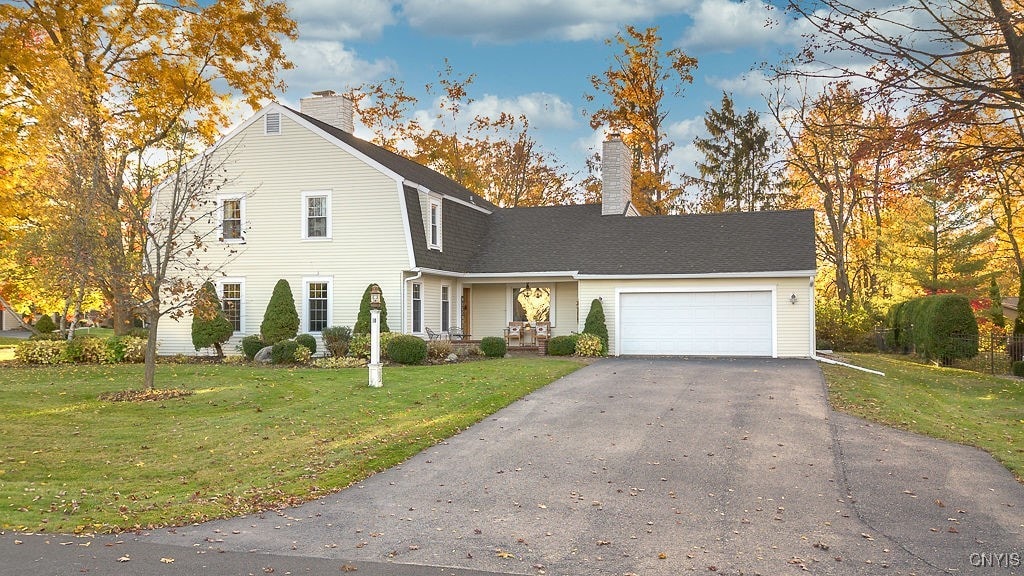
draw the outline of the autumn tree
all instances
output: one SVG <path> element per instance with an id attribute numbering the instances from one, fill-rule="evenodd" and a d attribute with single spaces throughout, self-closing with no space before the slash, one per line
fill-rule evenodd
<path id="1" fill-rule="evenodd" d="M 641 30 L 629 25 L 605 43 L 620 50 L 613 57 L 611 66 L 602 73 L 590 76 L 590 82 L 595 91 L 609 100 L 589 114 L 591 127 L 595 129 L 605 128 L 612 132 L 620 132 L 633 155 L 633 175 L 632 200 L 641 212 L 649 214 L 666 214 L 680 208 L 682 189 L 677 182 L 674 167 L 668 158 L 675 145 L 668 137 L 666 122 L 669 112 L 666 91 L 673 96 L 681 97 L 685 85 L 693 82 L 692 72 L 698 61 L 677 48 L 663 50 L 656 26 Z M 588 103 L 597 100 L 596 94 L 585 94 Z"/>
<path id="2" fill-rule="evenodd" d="M 741 114 L 736 111 L 731 95 L 723 91 L 721 109 L 710 108 L 705 114 L 704 123 L 709 136 L 695 138 L 694 145 L 703 155 L 704 159 L 696 162 L 700 177 L 694 180 L 701 193 L 698 210 L 705 212 L 748 211 L 779 209 L 786 205 L 786 196 L 780 189 L 778 179 L 774 177 L 772 166 L 773 145 L 769 131 L 763 125 L 757 112 L 751 109 Z"/>
<path id="3" fill-rule="evenodd" d="M 232 105 L 229 95 L 236 94 L 254 108 L 284 85 L 276 77 L 278 70 L 289 67 L 279 40 L 297 36 L 284 2 L 272 0 L 216 0 L 200 6 L 188 0 L 174 0 L 158 4 L 121 0 L 69 3 L 50 0 L 23 0 L 0 6 L 0 61 L 5 62 L 2 86 L 33 122 L 25 130 L 38 139 L 57 162 L 76 162 L 66 170 L 81 175 L 82 185 L 59 189 L 82 189 L 98 209 L 88 224 L 103 244 L 93 254 L 94 278 L 112 306 L 117 333 L 125 332 L 147 286 L 142 274 L 142 253 L 147 237 L 146 220 L 125 212 L 125 207 L 144 204 L 149 190 L 134 187 L 143 162 L 176 147 L 175 138 L 186 132 L 202 144 L 209 144 L 227 122 Z M 193 125 L 183 131 L 185 118 Z"/>

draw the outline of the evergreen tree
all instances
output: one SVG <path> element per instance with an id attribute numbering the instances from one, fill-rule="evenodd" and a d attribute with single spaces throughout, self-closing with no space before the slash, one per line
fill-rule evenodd
<path id="1" fill-rule="evenodd" d="M 268 345 L 272 345 L 280 341 L 295 338 L 300 324 L 299 316 L 296 310 L 294 298 L 289 283 L 282 278 L 276 284 L 266 310 L 260 330 L 264 342 Z"/>
<path id="2" fill-rule="evenodd" d="M 214 347 L 218 357 L 223 357 L 222 344 L 230 338 L 233 332 L 233 325 L 225 316 L 214 286 L 212 282 L 206 282 L 196 294 L 192 312 L 193 317 L 191 331 L 193 345 L 197 351 L 203 348 Z"/>
<path id="3" fill-rule="evenodd" d="M 600 299 L 593 299 L 591 306 L 585 322 L 583 333 L 596 335 L 601 339 L 602 345 L 602 354 L 608 354 L 608 331 L 602 304 Z"/>
<path id="4" fill-rule="evenodd" d="M 786 196 L 772 190 L 774 184 L 770 164 L 772 149 L 769 132 L 761 123 L 758 114 L 749 108 L 742 116 L 736 112 L 731 95 L 723 92 L 721 109 L 708 109 L 704 121 L 709 137 L 696 137 L 693 144 L 704 156 L 704 160 L 696 162 L 701 177 L 695 181 L 701 191 L 699 209 L 704 212 L 745 211 L 767 210 L 781 208 L 786 202 Z"/>
<path id="5" fill-rule="evenodd" d="M 989 316 L 995 326 L 1001 327 L 1005 327 L 1006 321 L 1005 317 L 1003 313 L 1001 291 L 993 276 L 990 283 L 989 292 L 990 305 L 989 312 Z"/>
<path id="6" fill-rule="evenodd" d="M 356 323 L 352 330 L 353 334 L 370 334 L 370 296 L 371 288 L 375 285 L 371 283 L 365 290 L 361 300 Z M 387 322 L 387 311 L 386 302 L 382 293 L 381 295 L 380 332 L 390 332 Z"/>
<path id="7" fill-rule="evenodd" d="M 55 331 L 57 327 L 49 314 L 43 314 L 35 325 L 35 330 L 41 334 L 49 334 Z"/>

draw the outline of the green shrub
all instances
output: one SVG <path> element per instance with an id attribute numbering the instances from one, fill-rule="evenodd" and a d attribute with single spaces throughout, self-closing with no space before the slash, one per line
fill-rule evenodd
<path id="1" fill-rule="evenodd" d="M 353 357 L 360 358 L 369 359 L 370 355 L 371 339 L 370 334 L 355 334 L 352 338 L 349 349 L 349 355 Z M 380 337 L 380 343 L 382 360 L 388 359 L 387 352 L 387 346 L 391 339 L 401 335 L 400 333 L 385 332 L 381 332 Z"/>
<path id="2" fill-rule="evenodd" d="M 107 339 L 107 345 L 111 360 L 116 363 L 136 363 L 143 362 L 145 358 L 147 339 L 131 336 L 117 336 Z"/>
<path id="3" fill-rule="evenodd" d="M 507 344 L 503 338 L 494 336 L 483 337 L 480 343 L 480 348 L 484 355 L 493 358 L 504 357 L 507 352 Z"/>
<path id="4" fill-rule="evenodd" d="M 295 341 L 301 346 L 307 348 L 310 352 L 310 354 L 315 354 L 317 349 L 317 341 L 315 337 L 309 334 L 302 334 L 295 337 Z"/>
<path id="5" fill-rule="evenodd" d="M 266 344 L 259 335 L 253 334 L 254 335 L 245 336 L 241 341 L 241 349 L 244 356 L 249 360 L 252 361 L 257 353 L 266 346 Z"/>
<path id="6" fill-rule="evenodd" d="M 608 332 L 602 303 L 600 299 L 594 299 L 591 304 L 590 310 L 585 321 L 584 334 L 589 334 L 597 336 L 601 342 L 601 350 L 600 355 L 607 354 L 608 348 Z"/>
<path id="7" fill-rule="evenodd" d="M 594 334 L 585 333 L 579 335 L 575 344 L 575 354 L 579 356 L 593 357 L 605 355 L 604 344 L 598 336 Z"/>
<path id="8" fill-rule="evenodd" d="M 149 329 L 142 327 L 133 327 L 128 331 L 127 335 L 138 338 L 148 339 L 149 333 Z"/>
<path id="9" fill-rule="evenodd" d="M 66 340 L 60 333 L 54 332 L 49 332 L 45 333 L 35 334 L 30 335 L 28 339 L 31 340 L 56 341 L 62 341 Z"/>
<path id="10" fill-rule="evenodd" d="M 308 363 L 313 353 L 309 348 L 299 343 L 295 351 L 294 355 L 294 359 L 296 363 L 303 364 Z"/>
<path id="11" fill-rule="evenodd" d="M 816 305 L 815 317 L 816 321 L 816 340 L 815 344 L 817 348 L 851 352 L 867 352 L 877 350 L 877 345 L 875 339 L 876 318 L 867 310 L 857 305 L 851 310 L 847 310 L 837 300 L 824 300 Z"/>
<path id="12" fill-rule="evenodd" d="M 284 340 L 276 343 L 272 346 L 271 355 L 271 360 L 273 364 L 285 364 L 294 363 L 296 359 L 296 354 L 299 344 L 293 340 Z"/>
<path id="13" fill-rule="evenodd" d="M 29 364 L 52 365 L 59 364 L 65 361 L 66 356 L 65 351 L 67 345 L 65 341 L 59 340 L 47 340 L 27 340 L 18 344 L 15 349 L 15 359 L 21 362 Z"/>
<path id="14" fill-rule="evenodd" d="M 342 357 L 326 357 L 324 358 L 318 358 L 313 360 L 313 366 L 320 368 L 350 368 L 365 367 L 367 363 L 365 359 L 360 358 Z"/>
<path id="15" fill-rule="evenodd" d="M 434 340 L 427 343 L 427 355 L 431 360 L 440 361 L 445 360 L 448 356 L 454 352 L 454 348 L 451 342 L 447 340 Z"/>
<path id="16" fill-rule="evenodd" d="M 569 356 L 574 354 L 576 350 L 576 346 L 578 335 L 564 335 L 562 336 L 555 336 L 548 341 L 547 351 L 549 355 L 558 356 Z"/>
<path id="17" fill-rule="evenodd" d="M 886 321 L 886 327 L 891 331 L 888 338 L 897 350 L 908 353 L 912 350 L 926 359 L 939 361 L 948 365 L 955 359 L 972 358 L 978 354 L 978 325 L 970 302 L 965 296 L 954 294 L 941 294 L 914 299 L 898 304 L 891 309 Z"/>
<path id="18" fill-rule="evenodd" d="M 333 326 L 323 329 L 322 335 L 326 352 L 331 356 L 340 357 L 346 356 L 352 339 L 352 328 L 345 326 Z"/>
<path id="19" fill-rule="evenodd" d="M 214 348 L 218 357 L 224 357 L 222 344 L 228 340 L 233 333 L 234 328 L 232 324 L 225 316 L 213 282 L 206 282 L 197 292 L 193 301 L 192 314 L 191 337 L 195 350 L 212 347 Z"/>
<path id="20" fill-rule="evenodd" d="M 421 338 L 411 335 L 400 335 L 391 338 L 386 347 L 387 353 L 387 357 L 392 361 L 403 364 L 420 364 L 425 360 L 427 353 L 427 343 Z"/>
<path id="21" fill-rule="evenodd" d="M 269 345 L 296 337 L 300 321 L 296 310 L 294 298 L 289 283 L 282 278 L 276 284 L 266 309 L 260 331 L 262 340 Z"/>
<path id="22" fill-rule="evenodd" d="M 94 336 L 83 336 L 76 337 L 67 343 L 64 354 L 67 361 L 78 363 L 84 363 L 99 364 L 111 362 L 111 355 L 105 339 Z"/>
<path id="23" fill-rule="evenodd" d="M 43 314 L 35 325 L 35 329 L 41 334 L 49 334 L 54 332 L 57 328 L 57 327 L 49 314 Z"/>
<path id="24" fill-rule="evenodd" d="M 370 295 L 371 289 L 374 284 L 369 284 L 365 290 L 361 300 L 356 323 L 352 330 L 354 334 L 368 334 L 370 331 Z M 380 323 L 380 333 L 390 332 L 387 321 L 387 306 L 383 294 L 381 294 Z"/>
<path id="25" fill-rule="evenodd" d="M 1024 377 L 1024 361 L 1014 361 L 1012 365 L 1012 371 L 1013 375 L 1020 377 Z"/>

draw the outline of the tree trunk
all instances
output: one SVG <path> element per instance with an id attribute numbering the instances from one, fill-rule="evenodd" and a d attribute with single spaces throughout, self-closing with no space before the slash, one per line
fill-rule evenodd
<path id="1" fill-rule="evenodd" d="M 157 307 L 156 312 L 150 311 L 148 314 L 149 328 L 145 358 L 144 381 L 144 386 L 146 390 L 151 390 L 155 389 L 155 380 L 157 353 L 157 330 L 160 317 L 159 308 Z"/>

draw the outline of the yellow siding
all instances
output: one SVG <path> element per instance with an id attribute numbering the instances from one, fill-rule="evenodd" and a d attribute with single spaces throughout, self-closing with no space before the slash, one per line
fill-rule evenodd
<path id="1" fill-rule="evenodd" d="M 472 284 L 471 288 L 472 292 L 471 315 L 472 321 L 472 338 L 479 339 L 489 336 L 503 336 L 503 330 L 507 323 L 507 302 L 506 291 L 508 287 L 504 284 Z"/>
<path id="2" fill-rule="evenodd" d="M 740 278 L 706 279 L 642 280 L 580 280 L 579 285 L 580 308 L 578 330 L 581 331 L 593 299 L 601 297 L 610 339 L 610 354 L 615 355 L 616 288 L 704 288 L 711 290 L 727 287 L 733 289 L 774 287 L 776 292 L 776 349 L 779 357 L 808 357 L 811 352 L 810 330 L 812 298 L 813 290 L 809 287 L 811 278 Z M 796 306 L 790 303 L 790 294 L 797 294 L 798 300 Z"/>
<path id="3" fill-rule="evenodd" d="M 567 335 L 578 330 L 577 323 L 578 288 L 576 282 L 558 282 L 555 287 L 554 325 L 552 331 L 552 336 Z"/>
<path id="4" fill-rule="evenodd" d="M 331 325 L 354 325 L 363 291 L 372 281 L 381 285 L 385 299 L 393 308 L 389 322 L 395 330 L 401 323 L 401 270 L 409 269 L 410 261 L 402 215 L 399 184 L 380 171 L 283 115 L 281 135 L 263 135 L 263 121 L 258 119 L 219 149 L 231 178 L 219 194 L 245 194 L 244 221 L 245 244 L 226 244 L 213 240 L 203 258 L 211 277 L 229 276 L 245 279 L 244 322 L 247 333 L 257 333 L 275 282 L 282 277 L 289 281 L 301 317 L 303 277 L 333 277 Z M 303 191 L 329 191 L 331 196 L 332 239 L 302 240 Z M 160 352 L 194 354 L 190 336 L 191 316 L 176 321 L 166 319 L 160 326 Z M 238 250 L 234 255 L 224 249 Z"/>
<path id="5" fill-rule="evenodd" d="M 420 283 L 423 287 L 423 322 L 424 332 L 418 335 L 426 336 L 425 328 L 429 328 L 437 333 L 441 334 L 441 287 L 446 284 L 449 288 L 450 322 L 450 327 L 457 327 L 460 322 L 458 303 L 458 291 L 462 289 L 458 284 L 457 279 L 450 277 L 430 275 L 425 274 L 414 282 L 409 282 L 409 292 L 407 310 L 406 332 L 411 332 L 412 326 L 412 307 L 411 284 Z"/>

